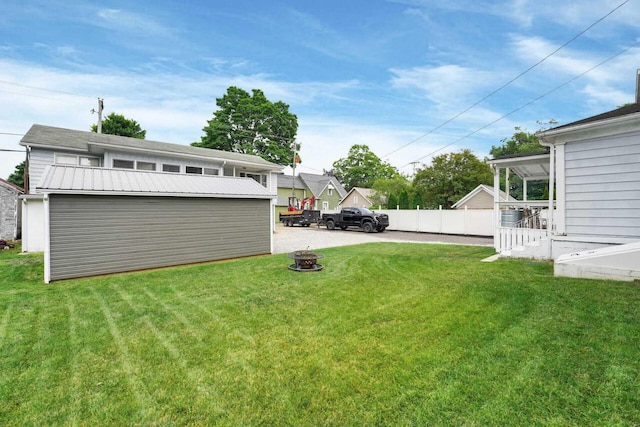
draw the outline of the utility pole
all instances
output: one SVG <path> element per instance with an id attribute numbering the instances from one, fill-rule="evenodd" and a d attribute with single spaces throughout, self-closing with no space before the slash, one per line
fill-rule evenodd
<path id="1" fill-rule="evenodd" d="M 415 176 L 416 172 L 416 165 L 420 162 L 415 161 L 410 163 L 413 167 L 413 176 Z"/>
<path id="2" fill-rule="evenodd" d="M 103 100 L 102 98 L 98 98 L 98 110 L 92 109 L 91 112 L 92 114 L 97 112 L 98 116 L 97 129 L 97 133 L 101 135 L 102 129 L 102 120 L 103 104 Z"/>

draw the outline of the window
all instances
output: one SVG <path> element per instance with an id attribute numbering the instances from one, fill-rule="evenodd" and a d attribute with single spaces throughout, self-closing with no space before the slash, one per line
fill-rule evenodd
<path id="1" fill-rule="evenodd" d="M 154 163 L 149 162 L 137 161 L 136 164 L 136 169 L 140 170 L 151 171 L 155 171 L 156 169 L 156 164 Z"/>
<path id="2" fill-rule="evenodd" d="M 66 155 L 62 154 L 56 154 L 55 158 L 55 162 L 56 164 L 67 165 L 77 165 L 77 156 Z"/>
<path id="3" fill-rule="evenodd" d="M 265 175 L 258 174 L 244 173 L 240 173 L 241 178 L 242 177 L 246 177 L 251 178 L 265 187 L 267 186 L 267 176 Z"/>
<path id="4" fill-rule="evenodd" d="M 54 164 L 67 165 L 71 165 L 76 166 L 78 165 L 83 166 L 87 166 L 100 167 L 100 158 L 96 157 L 81 156 L 77 155 L 67 154 L 60 154 L 56 153 L 54 159 Z"/>
<path id="5" fill-rule="evenodd" d="M 186 166 L 186 173 L 189 174 L 202 174 L 203 171 L 201 167 Z"/>
<path id="6" fill-rule="evenodd" d="M 114 159 L 113 162 L 113 168 L 132 169 L 134 169 L 134 161 L 130 160 Z"/>
<path id="7" fill-rule="evenodd" d="M 167 172 L 178 173 L 180 172 L 180 167 L 179 165 L 169 164 L 163 164 L 162 167 L 163 172 Z"/>
<path id="8" fill-rule="evenodd" d="M 214 168 L 204 168 L 203 171 L 204 174 L 207 175 L 218 175 L 218 169 Z"/>
<path id="9" fill-rule="evenodd" d="M 79 159 L 79 165 L 82 166 L 86 166 L 99 167 L 100 165 L 100 160 L 99 158 L 91 157 L 87 157 L 79 156 L 78 161 Z"/>
<path id="10" fill-rule="evenodd" d="M 357 195 L 355 196 L 354 197 L 354 203 L 356 206 L 359 202 L 359 199 Z"/>
<path id="11" fill-rule="evenodd" d="M 328 189 L 328 196 L 332 196 L 333 194 L 333 189 L 334 188 L 330 187 Z"/>

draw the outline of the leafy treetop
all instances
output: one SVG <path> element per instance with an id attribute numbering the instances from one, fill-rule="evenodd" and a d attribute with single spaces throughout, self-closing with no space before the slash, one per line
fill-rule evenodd
<path id="1" fill-rule="evenodd" d="M 414 178 L 414 190 L 420 192 L 426 208 L 436 208 L 440 206 L 447 209 L 480 184 L 491 184 L 493 180 L 493 175 L 488 164 L 480 160 L 467 148 L 458 152 L 444 154 L 434 157 L 431 165 L 417 172 Z"/>
<path id="2" fill-rule="evenodd" d="M 24 188 L 24 179 L 25 161 L 24 161 L 19 164 L 16 167 L 14 171 L 7 179 L 7 181 L 22 188 Z"/>
<path id="3" fill-rule="evenodd" d="M 531 153 L 539 153 L 548 152 L 548 147 L 543 146 L 541 145 L 537 136 L 524 130 L 519 127 L 515 127 L 515 133 L 509 138 L 504 138 L 501 140 L 502 144 L 501 146 L 492 146 L 490 153 L 494 158 L 499 158 L 512 155 Z M 557 123 L 552 120 L 549 124 Z M 544 123 L 538 122 L 540 124 Z"/>
<path id="4" fill-rule="evenodd" d="M 122 114 L 110 113 L 102 123 L 102 133 L 107 134 L 144 139 L 146 135 L 146 130 L 141 129 L 141 125 L 134 120 L 125 118 Z M 97 125 L 91 125 L 91 132 L 97 132 Z"/>
<path id="5" fill-rule="evenodd" d="M 292 165 L 293 157 L 294 142 L 298 127 L 297 116 L 289 112 L 289 106 L 281 101 L 271 103 L 260 89 L 252 89 L 252 95 L 242 89 L 231 86 L 223 97 L 216 99 L 216 105 L 220 108 L 214 112 L 214 116 L 203 129 L 205 135 L 201 137 L 201 141 L 192 143 L 193 146 L 215 149 L 239 153 L 257 155 L 268 161 L 281 165 Z"/>
<path id="6" fill-rule="evenodd" d="M 370 188 L 376 180 L 383 178 L 393 178 L 399 174 L 396 168 L 388 163 L 383 161 L 369 149 L 368 145 L 360 145 L 356 144 L 351 147 L 346 158 L 341 158 L 333 163 L 333 173 L 345 187 L 348 190 L 354 187 L 359 187 Z"/>

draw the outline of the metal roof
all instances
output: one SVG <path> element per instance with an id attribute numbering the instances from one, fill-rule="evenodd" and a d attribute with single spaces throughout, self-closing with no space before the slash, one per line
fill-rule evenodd
<path id="1" fill-rule="evenodd" d="M 209 161 L 213 160 L 225 162 L 230 164 L 250 166 L 255 168 L 273 171 L 281 171 L 284 167 L 265 160 L 259 156 L 191 146 L 121 136 L 74 130 L 34 124 L 20 141 L 20 145 L 59 149 L 100 154 L 110 149 L 112 150 L 151 153 L 156 155 L 172 157 L 195 158 Z"/>
<path id="2" fill-rule="evenodd" d="M 52 165 L 47 167 L 40 181 L 36 187 L 36 192 L 54 194 L 58 193 L 77 194 L 138 195 L 193 197 L 261 198 L 267 199 L 276 197 L 258 182 L 250 178 L 185 174 L 176 174 L 157 172 L 57 165 Z"/>

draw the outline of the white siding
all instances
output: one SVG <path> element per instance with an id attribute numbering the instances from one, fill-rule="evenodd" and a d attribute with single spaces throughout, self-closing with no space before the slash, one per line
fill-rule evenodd
<path id="1" fill-rule="evenodd" d="M 594 139 L 567 144 L 565 150 L 566 229 L 567 234 L 607 238 L 628 237 L 640 239 L 640 132 L 602 139 Z"/>
<path id="2" fill-rule="evenodd" d="M 29 192 L 31 193 L 35 192 L 35 188 L 43 174 L 45 167 L 54 163 L 54 150 L 37 149 L 33 148 L 29 154 Z"/>

